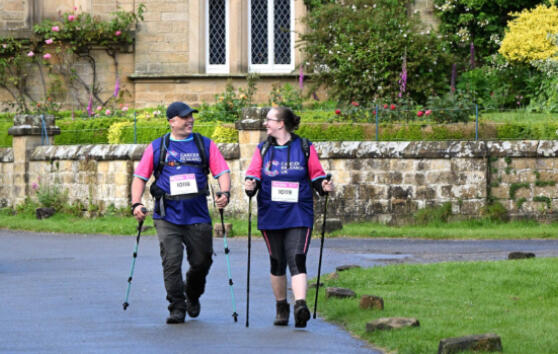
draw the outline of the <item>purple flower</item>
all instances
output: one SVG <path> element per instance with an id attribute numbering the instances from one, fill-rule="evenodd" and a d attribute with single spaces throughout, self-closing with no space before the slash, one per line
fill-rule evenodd
<path id="1" fill-rule="evenodd" d="M 303 90 L 304 82 L 304 78 L 303 69 L 302 65 L 300 65 L 299 78 L 299 86 L 300 90 Z"/>
<path id="2" fill-rule="evenodd" d="M 399 79 L 400 88 L 399 97 L 401 98 L 405 92 L 406 91 L 407 77 L 407 70 L 406 53 L 403 58 L 402 69 L 400 75 L 400 81 Z"/>
<path id="3" fill-rule="evenodd" d="M 119 78 L 117 77 L 116 79 L 114 91 L 114 97 L 118 97 L 118 96 L 120 89 Z"/>
<path id="4" fill-rule="evenodd" d="M 38 184 L 34 182 L 33 184 L 32 182 L 32 188 L 33 190 L 37 190 L 39 188 Z"/>
<path id="5" fill-rule="evenodd" d="M 474 60 L 475 51 L 473 42 L 471 42 L 470 47 L 470 63 L 471 69 L 474 69 L 475 67 L 475 58 Z"/>
<path id="6" fill-rule="evenodd" d="M 87 108 L 88 116 L 91 117 L 93 112 L 92 107 L 92 96 L 90 96 Z"/>
<path id="7" fill-rule="evenodd" d="M 455 62 L 452 66 L 451 77 L 450 85 L 451 89 L 451 92 L 454 93 L 456 89 L 455 87 L 456 79 L 456 75 L 457 75 L 456 70 L 456 66 Z"/>

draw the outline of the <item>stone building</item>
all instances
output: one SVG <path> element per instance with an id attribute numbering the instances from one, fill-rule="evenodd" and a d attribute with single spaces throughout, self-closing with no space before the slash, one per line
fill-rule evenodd
<path id="1" fill-rule="evenodd" d="M 302 56 L 297 43 L 299 35 L 305 30 L 301 21 L 307 10 L 303 0 L 0 0 L 0 37 L 8 35 L 19 37 L 29 36 L 33 25 L 44 19 L 57 19 L 61 13 L 77 10 L 105 18 L 118 9 L 134 11 L 141 2 L 146 6 L 144 20 L 137 26 L 134 46 L 130 51 L 119 54 L 118 73 L 125 100 L 138 108 L 182 100 L 194 104 L 214 102 L 216 93 L 224 92 L 227 82 L 231 81 L 236 88 L 246 86 L 246 78 L 249 73 L 257 73 L 259 77 L 255 102 L 266 102 L 272 86 L 287 83 L 297 87 Z M 98 63 L 98 79 L 102 88 L 102 95 L 109 96 L 115 84 L 115 71 L 110 59 L 102 49 L 95 52 L 95 58 Z M 88 96 L 84 90 L 70 89 L 66 95 L 65 108 L 83 108 Z M 432 0 L 416 0 L 411 10 L 419 11 L 427 24 L 433 23 Z M 0 104 L 11 100 L 10 96 L 0 90 Z M 90 75 L 85 65 L 81 69 L 81 75 Z"/>

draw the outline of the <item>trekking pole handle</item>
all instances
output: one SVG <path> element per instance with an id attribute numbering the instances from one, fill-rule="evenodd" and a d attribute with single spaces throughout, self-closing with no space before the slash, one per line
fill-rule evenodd
<path id="1" fill-rule="evenodd" d="M 325 180 L 330 181 L 332 177 L 332 174 L 330 173 L 328 173 L 325 178 Z M 324 191 L 327 196 L 329 193 L 330 192 L 326 192 Z"/>

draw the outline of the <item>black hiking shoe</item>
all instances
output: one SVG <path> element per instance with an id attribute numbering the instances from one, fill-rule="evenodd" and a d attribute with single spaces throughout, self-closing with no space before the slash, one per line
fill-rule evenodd
<path id="1" fill-rule="evenodd" d="M 199 299 L 191 300 L 187 297 L 186 299 L 187 311 L 188 315 L 193 318 L 198 317 L 201 309 Z"/>
<path id="2" fill-rule="evenodd" d="M 166 321 L 167 324 L 174 324 L 183 323 L 185 320 L 185 311 L 180 309 L 174 309 L 170 311 L 170 314 Z"/>
<path id="3" fill-rule="evenodd" d="M 302 328 L 306 327 L 307 322 L 310 318 L 310 312 L 306 304 L 305 300 L 296 300 L 294 307 L 295 328 L 296 327 L 298 328 Z"/>
<path id="4" fill-rule="evenodd" d="M 276 318 L 274 322 L 274 325 L 279 326 L 287 326 L 288 324 L 289 317 L 290 311 L 290 307 L 287 301 L 285 300 L 281 300 L 283 301 L 277 301 L 276 304 Z"/>

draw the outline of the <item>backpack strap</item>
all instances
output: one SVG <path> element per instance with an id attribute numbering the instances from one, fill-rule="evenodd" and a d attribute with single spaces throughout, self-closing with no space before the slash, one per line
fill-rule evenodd
<path id="1" fill-rule="evenodd" d="M 159 177 L 165 164 L 166 155 L 167 151 L 167 148 L 170 143 L 170 133 L 167 133 L 159 138 L 160 140 L 159 152 L 159 156 L 156 160 L 154 155 L 154 159 L 155 166 L 154 173 L 154 177 L 156 181 Z"/>
<path id="2" fill-rule="evenodd" d="M 310 153 L 310 143 L 309 139 L 303 137 L 299 137 L 301 140 L 301 147 L 304 154 L 306 160 L 306 164 L 308 164 L 309 157 Z M 269 149 L 271 145 L 271 139 L 267 139 L 263 144 L 260 153 L 262 160 Z"/>
<path id="3" fill-rule="evenodd" d="M 195 143 L 198 149 L 201 158 L 202 168 L 205 175 L 209 174 L 209 160 L 207 154 L 206 155 L 205 145 L 203 141 L 203 137 L 198 133 L 193 133 Z"/>

